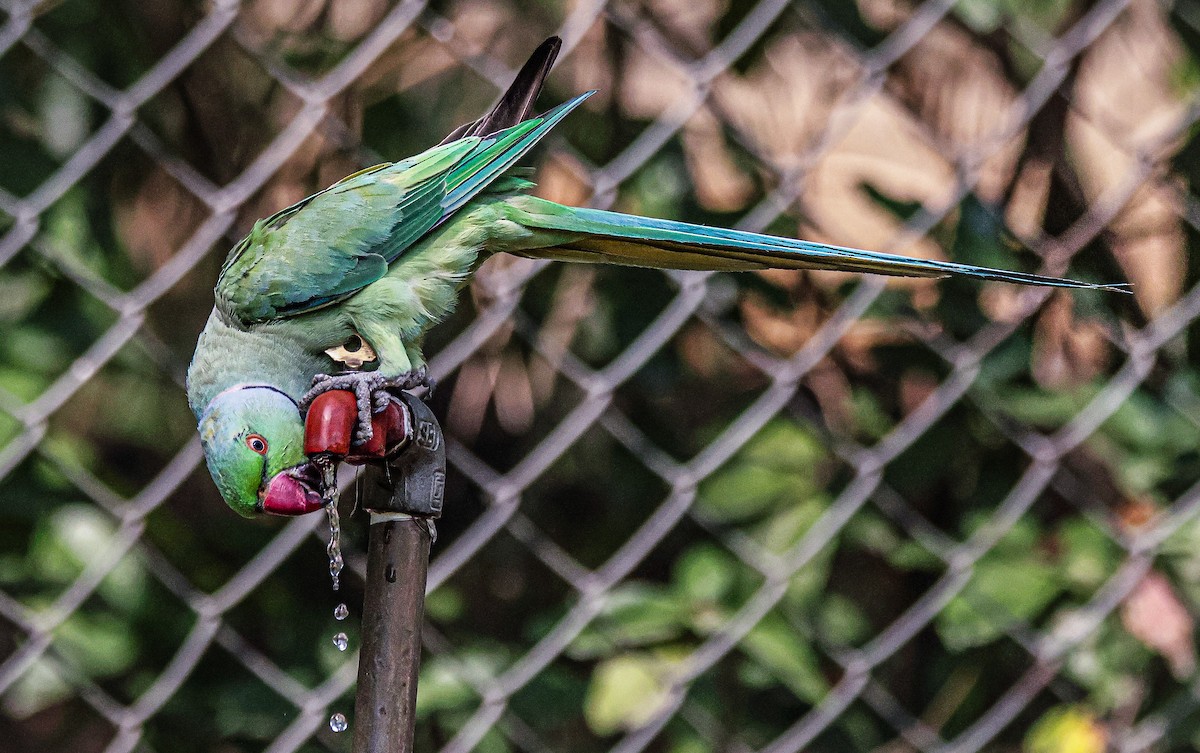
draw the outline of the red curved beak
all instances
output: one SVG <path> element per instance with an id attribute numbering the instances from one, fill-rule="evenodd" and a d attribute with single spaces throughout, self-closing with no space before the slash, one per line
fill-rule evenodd
<path id="1" fill-rule="evenodd" d="M 288 516 L 297 516 L 320 510 L 326 503 L 321 492 L 322 485 L 319 472 L 310 462 L 299 466 L 285 470 L 277 474 L 271 479 L 261 500 L 262 511 L 270 514 Z"/>

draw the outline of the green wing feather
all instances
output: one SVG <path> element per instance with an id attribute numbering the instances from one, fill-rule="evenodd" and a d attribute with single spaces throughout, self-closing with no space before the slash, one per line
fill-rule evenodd
<path id="1" fill-rule="evenodd" d="M 389 266 L 419 240 L 495 181 L 566 115 L 594 92 L 588 92 L 543 114 L 486 137 L 470 137 L 442 145 L 400 162 L 378 165 L 355 174 L 255 224 L 250 233 L 229 253 L 215 288 L 217 306 L 223 313 L 247 325 L 292 316 L 337 303 L 386 275 Z"/>

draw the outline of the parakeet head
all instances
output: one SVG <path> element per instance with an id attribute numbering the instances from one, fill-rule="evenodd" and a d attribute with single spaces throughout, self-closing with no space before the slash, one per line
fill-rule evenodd
<path id="1" fill-rule="evenodd" d="M 264 512 L 285 515 L 300 515 L 323 507 L 321 476 L 315 467 L 306 461 L 304 453 L 304 424 L 295 401 L 285 393 L 266 385 L 242 385 L 219 394 L 203 413 L 198 427 L 208 468 L 225 501 L 236 512 L 248 518 Z"/>

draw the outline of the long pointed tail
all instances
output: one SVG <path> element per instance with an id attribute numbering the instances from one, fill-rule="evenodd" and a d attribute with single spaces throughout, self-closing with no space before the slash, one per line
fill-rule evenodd
<path id="1" fill-rule="evenodd" d="M 512 197 L 505 202 L 506 218 L 534 232 L 516 248 L 507 249 L 512 253 L 533 258 L 605 263 L 644 267 L 702 270 L 749 270 L 769 268 L 838 270 L 898 276 L 928 277 L 961 276 L 1027 285 L 1097 289 L 1129 293 L 1127 284 L 1100 284 L 935 260 L 927 260 L 666 220 L 652 219 L 593 209 L 567 207 L 533 197 Z"/>

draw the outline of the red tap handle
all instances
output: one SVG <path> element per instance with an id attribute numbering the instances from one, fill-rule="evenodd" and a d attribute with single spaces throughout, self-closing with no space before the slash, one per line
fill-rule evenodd
<path id="1" fill-rule="evenodd" d="M 357 402 L 353 392 L 342 390 L 332 390 L 318 396 L 310 405 L 305 418 L 304 453 L 308 455 L 327 453 L 340 457 L 349 454 L 357 413 Z"/>
<path id="2" fill-rule="evenodd" d="M 354 393 L 346 390 L 331 390 L 315 398 L 308 409 L 305 421 L 304 451 L 306 455 L 326 453 L 355 465 L 386 458 L 400 449 L 410 434 L 411 421 L 406 407 L 398 400 L 392 399 L 384 411 L 372 415 L 373 436 L 371 440 L 361 445 L 354 445 L 352 441 L 358 416 L 357 403 Z"/>

